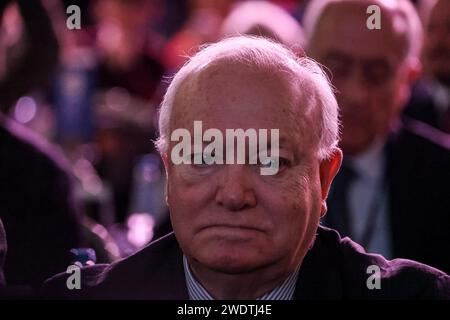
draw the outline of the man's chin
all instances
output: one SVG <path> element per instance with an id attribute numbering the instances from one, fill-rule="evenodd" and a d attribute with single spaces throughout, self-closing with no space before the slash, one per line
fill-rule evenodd
<path id="1" fill-rule="evenodd" d="M 217 263 L 213 263 L 206 265 L 205 266 L 214 271 L 218 273 L 226 274 L 231 275 L 247 274 L 248 273 L 254 272 L 255 270 L 260 268 L 260 265 L 253 264 L 239 263 L 225 263 L 219 262 Z"/>
<path id="2" fill-rule="evenodd" d="M 203 266 L 213 271 L 231 275 L 234 274 L 241 274 L 251 272 L 264 266 L 264 262 L 256 257 L 252 257 L 247 253 L 243 253 L 239 255 L 235 253 L 231 254 L 216 252 L 215 253 L 207 254 L 203 257 L 199 257 L 198 262 Z"/>

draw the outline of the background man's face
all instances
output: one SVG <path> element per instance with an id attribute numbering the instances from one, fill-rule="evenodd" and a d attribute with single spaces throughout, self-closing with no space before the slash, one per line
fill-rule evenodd
<path id="1" fill-rule="evenodd" d="M 209 128 L 218 128 L 224 134 L 226 129 L 280 129 L 280 165 L 277 175 L 262 176 L 258 165 L 217 165 L 205 166 L 168 164 L 168 199 L 174 231 L 183 250 L 192 264 L 227 273 L 240 273 L 275 264 L 290 266 L 297 264 L 305 253 L 313 238 L 318 225 L 321 202 L 321 194 L 319 174 L 319 162 L 316 158 L 312 134 L 306 131 L 300 132 L 302 120 L 300 112 L 292 110 L 288 98 L 291 94 L 286 86 L 286 81 L 272 75 L 250 70 L 242 66 L 222 65 L 203 72 L 197 81 L 189 81 L 183 84 L 176 98 L 171 128 L 188 128 L 193 135 L 193 120 L 203 120 L 203 131 Z M 290 116 L 298 117 L 294 122 Z M 176 144 L 171 142 L 170 149 Z"/>
<path id="2" fill-rule="evenodd" d="M 435 5 L 430 14 L 427 26 L 423 52 L 424 54 L 424 66 L 427 71 L 449 87 L 450 87 L 450 1 L 446 0 L 441 0 Z"/>
<path id="3" fill-rule="evenodd" d="M 401 66 L 402 47 L 403 39 L 393 29 L 386 12 L 381 11 L 381 30 L 369 30 L 366 26 L 366 5 L 350 4 L 328 7 L 321 19 L 309 47 L 309 55 L 330 69 L 332 73 L 332 81 L 338 90 L 337 98 L 341 111 L 341 118 L 343 125 L 343 133 L 341 146 L 345 153 L 352 154 L 357 154 L 363 151 L 373 143 L 376 138 L 385 136 L 389 131 L 393 119 L 397 117 L 408 95 L 408 86 L 406 73 Z M 403 21 L 398 21 L 400 29 Z"/>

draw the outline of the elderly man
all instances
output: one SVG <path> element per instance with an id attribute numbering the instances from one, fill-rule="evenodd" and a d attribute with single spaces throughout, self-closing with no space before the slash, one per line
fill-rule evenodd
<path id="1" fill-rule="evenodd" d="M 259 299 L 382 298 L 448 298 L 450 294 L 450 280 L 447 275 L 429 267 L 404 260 L 389 262 L 380 256 L 366 254 L 362 248 L 348 239 L 340 239 L 335 231 L 319 227 L 319 221 L 326 211 L 326 198 L 331 182 L 341 163 L 342 153 L 336 146 L 338 139 L 337 103 L 326 78 L 316 63 L 306 58 L 297 58 L 293 52 L 265 39 L 239 37 L 225 40 L 208 47 L 196 55 L 178 72 L 168 89 L 161 107 L 159 148 L 167 171 L 167 201 L 170 209 L 174 233 L 156 241 L 136 254 L 117 263 L 89 267 L 80 271 L 83 279 L 79 290 L 67 290 L 68 274 L 59 275 L 47 282 L 44 292 L 47 296 L 102 299 Z M 239 163 L 240 147 L 228 143 L 225 149 L 218 140 L 223 134 L 238 129 L 249 131 L 272 132 L 270 139 L 258 144 L 258 153 L 265 153 L 270 146 L 270 155 L 266 158 L 248 152 Z M 379 290 L 374 290 L 368 279 L 367 268 L 378 269 Z M 194 144 L 184 145 L 186 153 L 180 152 L 180 136 L 194 136 Z M 254 142 L 248 134 L 243 145 L 250 151 Z M 205 132 L 198 131 L 199 121 Z M 222 165 L 224 152 L 228 161 Z M 214 153 L 209 147 L 216 142 Z"/>
<path id="2" fill-rule="evenodd" d="M 441 133 L 414 121 L 397 122 L 409 96 L 411 83 L 417 78 L 420 70 L 419 55 L 421 48 L 422 31 L 417 14 L 409 1 L 313 0 L 304 16 L 306 37 L 309 41 L 307 53 L 331 70 L 333 83 L 338 91 L 337 98 L 341 110 L 343 133 L 340 145 L 343 149 L 345 161 L 330 193 L 328 212 L 325 222 L 328 226 L 335 228 L 343 235 L 349 235 L 368 250 L 390 257 L 410 258 L 450 272 L 450 237 L 448 230 L 450 223 L 450 209 L 448 180 L 450 182 L 450 152 Z M 380 30 L 366 27 L 368 18 L 367 9 L 371 4 L 380 7 Z"/>

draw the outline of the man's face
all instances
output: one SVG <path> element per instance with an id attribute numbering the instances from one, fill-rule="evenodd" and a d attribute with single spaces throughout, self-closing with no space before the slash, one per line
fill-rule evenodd
<path id="1" fill-rule="evenodd" d="M 450 1 L 446 0 L 441 0 L 435 5 L 430 14 L 427 26 L 423 52 L 425 69 L 440 81 L 449 87 L 450 87 Z"/>
<path id="2" fill-rule="evenodd" d="M 313 239 L 318 224 L 322 200 L 319 173 L 319 161 L 315 155 L 315 143 L 309 130 L 299 130 L 309 120 L 302 120 L 301 103 L 294 109 L 290 107 L 292 94 L 285 81 L 274 75 L 250 70 L 242 66 L 222 65 L 203 72 L 198 79 L 185 82 L 178 92 L 172 116 L 171 129 L 186 128 L 193 134 L 193 120 L 203 121 L 203 131 L 215 127 L 225 135 L 225 129 L 280 129 L 280 165 L 277 175 L 261 175 L 259 165 L 194 165 L 165 163 L 168 174 L 167 196 L 174 230 L 181 247 L 192 265 L 199 265 L 215 271 L 232 274 L 243 273 L 272 265 L 294 267 L 306 252 Z M 176 143 L 171 142 L 169 151 Z"/>
<path id="3" fill-rule="evenodd" d="M 351 154 L 357 154 L 367 149 L 378 137 L 382 138 L 388 134 L 392 122 L 399 114 L 403 105 L 409 94 L 409 86 L 407 74 L 402 66 L 402 51 L 404 40 L 393 28 L 387 12 L 381 11 L 381 30 L 369 30 L 366 26 L 366 21 L 368 17 L 366 13 L 367 5 L 355 3 L 338 5 L 333 5 L 326 10 L 320 20 L 309 46 L 309 54 L 332 71 L 332 81 L 337 89 L 337 98 L 341 111 L 341 118 L 343 125 L 343 134 L 341 144 L 344 153 Z M 398 28 L 402 28 L 403 20 L 397 21 Z"/>

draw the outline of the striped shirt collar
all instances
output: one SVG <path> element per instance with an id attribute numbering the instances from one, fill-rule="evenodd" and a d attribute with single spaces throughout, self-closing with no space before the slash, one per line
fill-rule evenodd
<path id="1" fill-rule="evenodd" d="M 295 290 L 299 271 L 299 266 L 294 273 L 293 273 L 280 285 L 269 292 L 265 294 L 256 300 L 293 300 Z M 215 300 L 207 291 L 198 281 L 192 273 L 190 269 L 189 265 L 185 256 L 183 254 L 183 262 L 184 270 L 188 292 L 190 300 Z"/>

